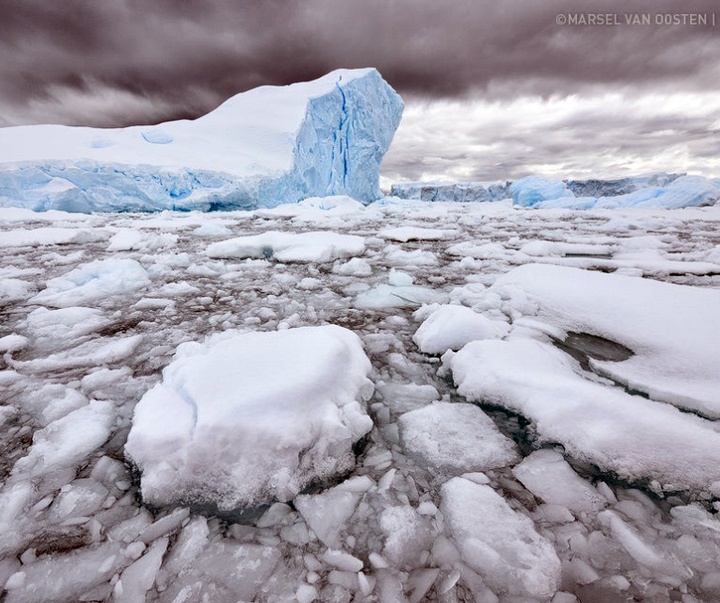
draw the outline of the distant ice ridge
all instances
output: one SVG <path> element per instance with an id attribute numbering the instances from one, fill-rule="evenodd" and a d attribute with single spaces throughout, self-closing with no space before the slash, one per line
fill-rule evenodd
<path id="1" fill-rule="evenodd" d="M 505 182 L 489 183 L 470 182 L 463 183 L 414 182 L 416 183 L 407 183 L 393 184 L 389 195 L 405 199 L 416 199 L 431 202 L 445 201 L 456 202 L 484 202 L 499 201 L 509 197 L 508 187 L 510 183 Z"/>
<path id="2" fill-rule="evenodd" d="M 720 180 L 672 173 L 659 173 L 616 179 L 560 180 L 531 176 L 512 182 L 500 183 L 445 183 L 423 182 L 394 184 L 389 195 L 400 198 L 420 200 L 430 202 L 493 202 L 512 197 L 514 205 L 525 207 L 581 209 L 598 208 L 621 208 L 630 207 L 675 208 L 712 205 L 720 199 Z"/>
<path id="3" fill-rule="evenodd" d="M 365 203 L 382 197 L 379 187 L 379 166 L 400 121 L 403 108 L 402 100 L 375 69 L 336 70 L 316 80 L 282 87 L 264 86 L 235 96 L 210 113 L 195 120 L 180 120 L 156 125 L 109 129 L 47 125 L 0 128 L 0 207 L 24 207 L 39 211 L 54 209 L 77 212 L 252 209 L 296 202 L 309 197 L 345 194 Z"/>
<path id="4" fill-rule="evenodd" d="M 619 180 L 603 181 L 593 180 L 582 182 L 567 182 L 532 176 L 514 182 L 509 189 L 515 205 L 537 208 L 557 208 L 578 209 L 601 208 L 662 208 L 671 209 L 715 205 L 720 199 L 720 186 L 717 181 L 699 176 L 690 176 L 658 175 L 654 177 L 641 177 L 624 182 Z"/>

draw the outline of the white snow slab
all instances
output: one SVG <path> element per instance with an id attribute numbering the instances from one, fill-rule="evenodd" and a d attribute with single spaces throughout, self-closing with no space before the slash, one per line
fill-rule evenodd
<path id="1" fill-rule="evenodd" d="M 468 480 L 456 477 L 444 484 L 441 490 L 441 511 L 466 564 L 476 571 L 496 594 L 544 600 L 549 599 L 559 587 L 561 568 L 560 562 L 551 543 L 539 534 L 529 518 L 513 510 L 504 499 L 488 486 L 474 483 Z"/>
<path id="2" fill-rule="evenodd" d="M 80 465 L 86 458 L 106 441 L 110 434 L 115 415 L 113 405 L 106 401 L 91 401 L 90 403 L 77 409 L 50 423 L 44 428 L 33 433 L 33 442 L 26 456 L 18 460 L 13 469 L 13 475 L 29 474 L 37 476 Z"/>
<path id="3" fill-rule="evenodd" d="M 429 466 L 456 474 L 494 469 L 512 464 L 519 460 L 519 456 L 512 441 L 499 432 L 492 420 L 476 405 L 461 403 L 437 402 L 426 407 L 403 414 L 398 421 L 400 440 L 407 454 L 425 466 Z"/>
<path id="4" fill-rule="evenodd" d="M 519 338 L 507 341 L 478 341 L 469 343 L 458 353 L 448 352 L 443 358 L 446 367 L 451 369 L 460 394 L 471 400 L 498 404 L 533 421 L 542 442 L 560 443 L 571 456 L 609 471 L 628 481 L 657 481 L 656 486 L 668 491 L 688 489 L 706 492 L 713 482 L 720 480 L 720 436 L 712 422 L 681 411 L 670 405 L 651 401 L 639 396 L 632 396 L 620 389 L 584 379 L 578 363 L 552 345 L 529 339 Z"/>
<path id="5" fill-rule="evenodd" d="M 74 244 L 85 244 L 100 241 L 107 238 L 107 233 L 103 231 L 87 229 L 52 227 L 43 227 L 31 229 L 21 229 L 4 231 L 0 239 L 0 248 L 12 248 L 28 246 L 32 247 Z"/>
<path id="6" fill-rule="evenodd" d="M 577 513 L 585 512 L 590 513 L 600 511 L 606 504 L 606 499 L 600 495 L 596 489 L 578 475 L 570 466 L 559 452 L 547 449 L 542 449 L 533 452 L 512 470 L 516 478 L 529 490 L 536 496 L 548 504 L 559 505 Z"/>
<path id="7" fill-rule="evenodd" d="M 388 239 L 400 242 L 407 242 L 412 240 L 423 241 L 436 241 L 450 238 L 457 234 L 457 231 L 445 229 L 438 229 L 410 226 L 401 226 L 382 229 L 378 232 L 378 236 Z"/>
<path id="8" fill-rule="evenodd" d="M 289 501 L 311 482 L 324 480 L 354 467 L 353 444 L 373 427 L 360 402 L 372 393 L 372 384 L 366 377 L 371 368 L 358 337 L 346 329 L 330 325 L 261 333 L 227 334 L 210 339 L 204 344 L 186 344 L 179 347 L 174 361 L 163 372 L 163 382 L 148 392 L 137 405 L 125 451 L 142 472 L 142 493 L 145 500 L 158 505 L 177 503 L 216 504 L 222 511 L 248 507 L 276 499 Z"/>
<path id="9" fill-rule="evenodd" d="M 679 285 L 626 276 L 547 265 L 526 265 L 517 268 L 497 279 L 494 289 L 515 290 L 518 301 L 527 295 L 536 306 L 535 316 L 563 330 L 585 332 L 618 342 L 631 349 L 636 355 L 622 362 L 592 361 L 592 366 L 605 375 L 653 398 L 697 411 L 712 417 L 720 416 L 720 290 Z"/>
<path id="10" fill-rule="evenodd" d="M 195 120 L 179 120 L 156 125 L 109 129 L 47 125 L 9 127 L 0 129 L 0 206 L 17 205 L 38 210 L 98 211 L 241 208 L 268 207 L 309 197 L 346 194 L 367 203 L 380 197 L 379 166 L 398 125 L 404 107 L 401 99 L 375 69 L 338 69 L 314 81 L 282 86 L 263 86 L 232 97 L 215 110 Z"/>
<path id="11" fill-rule="evenodd" d="M 442 305 L 430 314 L 424 321 L 413 336 L 413 340 L 422 352 L 429 354 L 441 354 L 450 349 L 456 351 L 470 341 L 482 339 L 495 339 L 504 337 L 510 330 L 509 323 L 490 319 L 465 306 L 455 305 Z"/>
<path id="12" fill-rule="evenodd" d="M 87 303 L 101 300 L 107 297 L 125 294 L 138 290 L 150 284 L 150 280 L 146 271 L 136 260 L 115 258 L 111 258 L 103 260 L 96 260 L 80 266 L 61 276 L 48 281 L 45 289 L 31 299 L 30 303 L 54 307 L 63 308 L 74 306 L 81 306 Z"/>
<path id="13" fill-rule="evenodd" d="M 365 249 L 365 241 L 363 237 L 326 231 L 296 233 L 275 231 L 270 231 L 257 235 L 239 237 L 211 244 L 206 251 L 211 258 L 273 258 L 281 262 L 328 262 L 336 259 L 354 257 L 362 254 Z"/>

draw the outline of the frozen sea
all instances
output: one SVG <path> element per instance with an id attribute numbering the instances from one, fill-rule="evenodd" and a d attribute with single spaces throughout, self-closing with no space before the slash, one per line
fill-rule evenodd
<path id="1" fill-rule="evenodd" d="M 714 602 L 720 597 L 720 206 L 679 209 L 523 209 L 504 201 L 492 203 L 429 203 L 388 198 L 367 206 L 336 196 L 249 212 L 88 215 L 0 208 L 0 583 L 6 603 L 116 602 L 453 602 L 511 603 Z M 235 387 L 251 387 L 254 406 L 234 428 L 215 394 L 231 399 Z M 294 412 L 317 432 L 297 449 L 291 448 L 306 432 L 282 422 Z M 194 408 L 192 443 L 182 430 L 183 400 Z M 178 414 L 152 414 L 151 403 L 178 399 Z M 303 412 L 285 408 L 288 392 L 296 392 Z M 213 483 L 216 470 L 236 490 L 225 500 L 226 482 Z M 260 469 L 288 477 L 255 481 Z M 303 380 L 303 361 L 313 368 L 313 381 Z M 263 350 L 259 362 L 243 342 Z M 163 436 L 155 452 L 147 434 Z M 165 460 L 177 471 L 167 479 Z"/>

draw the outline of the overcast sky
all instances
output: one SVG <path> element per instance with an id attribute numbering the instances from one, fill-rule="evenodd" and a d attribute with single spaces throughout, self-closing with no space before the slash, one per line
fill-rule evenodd
<path id="1" fill-rule="evenodd" d="M 720 176 L 720 6 L 717 0 L 639 0 L 631 3 L 621 0 L 65 0 L 0 0 L 0 126 L 35 123 L 120 126 L 201 115 L 236 93 L 264 84 L 286 84 L 319 76 L 335 68 L 375 66 L 406 101 L 405 115 L 383 166 L 383 182 L 432 179 L 461 180 L 509 179 L 533 173 L 562 177 L 609 176 L 665 170 Z M 630 12 L 649 16 L 650 25 L 626 25 Z M 599 19 L 619 24 L 579 26 L 566 21 Z"/>

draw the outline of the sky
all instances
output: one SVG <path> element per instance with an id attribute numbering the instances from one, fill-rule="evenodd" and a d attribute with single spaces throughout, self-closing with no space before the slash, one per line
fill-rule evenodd
<path id="1" fill-rule="evenodd" d="M 0 0 L 0 126 L 43 123 L 116 127 L 200 116 L 235 94 L 260 85 L 282 85 L 316 78 L 338 67 L 376 67 L 406 102 L 404 117 L 382 167 L 382 183 L 433 180 L 458 181 L 497 181 L 537 174 L 553 177 L 615 177 L 658 171 L 685 172 L 720 177 L 720 5 L 717 0 L 465 0 L 63 0 Z"/>

